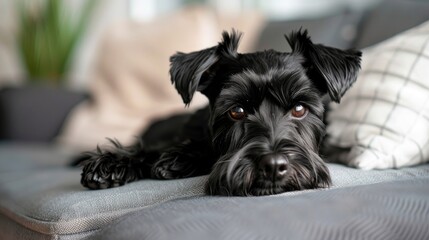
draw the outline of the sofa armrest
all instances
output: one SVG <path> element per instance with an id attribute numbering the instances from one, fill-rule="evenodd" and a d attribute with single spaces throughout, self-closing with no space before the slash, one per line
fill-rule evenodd
<path id="1" fill-rule="evenodd" d="M 81 101 L 87 97 L 85 93 L 75 92 L 59 88 L 36 86 L 26 86 L 0 89 L 0 140 L 5 141 L 47 142 L 52 141 L 54 137 L 58 135 L 64 121 L 72 108 Z"/>

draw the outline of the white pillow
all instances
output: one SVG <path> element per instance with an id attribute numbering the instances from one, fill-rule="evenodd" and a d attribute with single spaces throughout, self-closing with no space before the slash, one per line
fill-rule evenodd
<path id="1" fill-rule="evenodd" d="M 366 169 L 377 169 L 396 168 L 428 162 L 429 158 L 429 21 L 421 25 L 363 51 L 362 70 L 355 84 L 346 94 L 339 105 L 331 104 L 332 109 L 327 118 L 329 124 L 327 130 L 328 159 L 341 162 L 351 166 Z"/>

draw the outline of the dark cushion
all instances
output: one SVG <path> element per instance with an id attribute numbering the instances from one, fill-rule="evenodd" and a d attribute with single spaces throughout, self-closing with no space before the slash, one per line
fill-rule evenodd
<path id="1" fill-rule="evenodd" d="M 358 26 L 362 19 L 363 13 L 359 11 L 351 12 L 347 10 L 338 10 L 327 16 L 313 19 L 303 19 L 279 21 L 270 21 L 261 34 L 257 47 L 258 50 L 271 49 L 284 52 L 289 52 L 290 48 L 283 35 L 299 29 L 307 29 L 313 41 L 313 42 L 344 49 L 352 47 L 356 37 Z"/>
<path id="2" fill-rule="evenodd" d="M 5 88 L 0 90 L 0 140 L 27 141 L 35 141 L 44 142 L 51 141 L 58 134 L 65 119 L 71 108 L 87 97 L 84 93 L 75 92 L 59 88 L 35 86 L 24 86 L 26 87 Z"/>
<path id="3" fill-rule="evenodd" d="M 358 37 L 355 44 L 358 49 L 367 47 L 382 41 L 422 23 L 429 20 L 429 1 L 415 0 L 384 0 L 366 13 L 363 21 L 361 24 Z"/>

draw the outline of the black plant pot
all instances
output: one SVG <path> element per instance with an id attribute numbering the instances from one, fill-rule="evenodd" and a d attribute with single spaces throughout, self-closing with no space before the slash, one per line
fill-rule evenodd
<path id="1" fill-rule="evenodd" d="M 75 92 L 61 88 L 56 88 L 47 86 L 35 85 L 28 85 L 19 87 L 8 87 L 0 89 L 0 140 L 16 141 L 47 142 L 52 141 L 58 134 L 69 112 L 74 106 L 87 97 L 85 93 Z"/>

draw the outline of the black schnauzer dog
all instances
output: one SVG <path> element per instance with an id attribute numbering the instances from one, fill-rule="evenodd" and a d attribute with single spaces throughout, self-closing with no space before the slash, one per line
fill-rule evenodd
<path id="1" fill-rule="evenodd" d="M 323 98 L 326 96 L 337 103 L 356 80 L 360 66 L 361 52 L 353 50 L 342 50 L 313 43 L 305 30 L 293 32 L 285 38 L 293 50 L 289 54 L 272 50 L 241 55 L 237 50 L 241 34 L 233 30 L 230 34 L 224 31 L 222 41 L 216 46 L 196 52 L 186 53 L 179 52 L 171 57 L 171 80 L 186 105 L 190 103 L 196 90 L 202 92 L 209 100 L 208 106 L 191 114 L 178 115 L 155 123 L 145 132 L 134 146 L 125 147 L 116 141 L 112 141 L 112 148 L 108 149 L 97 148 L 95 152 L 88 153 L 83 161 L 82 185 L 91 189 L 97 189 L 114 187 L 143 178 L 174 179 L 209 174 L 205 192 L 214 195 L 264 195 L 281 193 L 287 191 L 328 187 L 331 183 L 329 171 L 318 152 L 325 133 Z"/>

